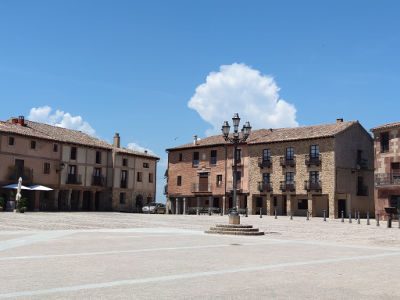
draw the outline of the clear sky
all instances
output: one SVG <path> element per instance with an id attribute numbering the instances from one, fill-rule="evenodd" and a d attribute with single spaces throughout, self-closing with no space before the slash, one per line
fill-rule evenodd
<path id="1" fill-rule="evenodd" d="M 191 141 L 194 133 L 202 137 L 216 131 L 220 123 L 234 112 L 238 112 L 256 127 L 293 126 L 332 122 L 339 116 L 347 120 L 358 120 L 368 129 L 379 124 L 400 120 L 400 58 L 400 1 L 217 1 L 88 1 L 35 1 L 1 0 L 0 5 L 0 119 L 7 119 L 11 116 L 29 115 L 32 108 L 40 108 L 35 114 L 40 120 L 88 131 L 110 142 L 115 131 L 120 133 L 123 145 L 140 146 L 151 150 L 164 159 L 166 154 L 164 149 Z M 160 163 L 158 200 L 162 200 L 162 181 L 165 165 L 164 160 Z"/>

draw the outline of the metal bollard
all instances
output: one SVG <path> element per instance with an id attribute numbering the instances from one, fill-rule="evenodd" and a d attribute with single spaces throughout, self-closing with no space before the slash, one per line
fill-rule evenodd
<path id="1" fill-rule="evenodd" d="M 307 221 L 309 221 L 309 215 L 310 215 L 308 210 L 307 213 Z"/>
<path id="2" fill-rule="evenodd" d="M 277 213 L 276 208 L 274 212 L 275 218 L 276 220 L 277 218 Z"/>
<path id="3" fill-rule="evenodd" d="M 341 221 L 343 224 L 344 220 L 344 212 L 342 209 L 341 214 Z"/>
<path id="4" fill-rule="evenodd" d="M 352 223 L 351 210 L 349 213 L 349 223 Z"/>
<path id="5" fill-rule="evenodd" d="M 262 218 L 262 209 L 260 209 L 260 218 Z"/>
<path id="6" fill-rule="evenodd" d="M 245 217 L 248 217 L 248 209 L 246 207 L 245 212 Z"/>
<path id="7" fill-rule="evenodd" d="M 290 214 L 290 220 L 293 220 L 293 215 L 291 211 Z"/>
<path id="8" fill-rule="evenodd" d="M 360 212 L 358 211 L 357 219 L 357 223 L 360 224 Z"/>
<path id="9" fill-rule="evenodd" d="M 199 213 L 199 208 L 196 209 L 196 213 L 199 217 L 200 214 Z"/>
<path id="10" fill-rule="evenodd" d="M 211 210 L 212 209 L 209 209 L 208 214 L 210 217 L 212 215 Z"/>
<path id="11" fill-rule="evenodd" d="M 323 221 L 326 222 L 326 210 L 323 210 Z"/>
<path id="12" fill-rule="evenodd" d="M 379 219 L 379 214 L 377 214 L 376 217 L 376 223 L 377 221 L 376 226 L 380 227 L 378 226 L 380 226 Z"/>
<path id="13" fill-rule="evenodd" d="M 367 225 L 370 225 L 370 219 L 369 210 L 367 213 Z"/>

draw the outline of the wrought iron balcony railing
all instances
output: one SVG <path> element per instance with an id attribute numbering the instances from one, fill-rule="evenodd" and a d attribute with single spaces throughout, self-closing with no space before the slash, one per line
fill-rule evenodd
<path id="1" fill-rule="evenodd" d="M 105 177 L 102 175 L 93 175 L 92 178 L 92 185 L 95 186 L 105 186 Z"/>
<path id="2" fill-rule="evenodd" d="M 306 155 L 305 158 L 305 164 L 308 166 L 320 166 L 322 161 L 322 156 L 320 155 Z"/>
<path id="3" fill-rule="evenodd" d="M 366 159 L 358 159 L 357 162 L 357 168 L 360 169 L 367 169 L 368 167 L 368 160 Z"/>
<path id="4" fill-rule="evenodd" d="M 126 189 L 128 185 L 127 182 L 127 180 L 121 180 L 120 183 L 120 188 Z"/>
<path id="5" fill-rule="evenodd" d="M 20 179 L 18 178 L 22 178 L 24 184 L 33 182 L 33 169 L 26 168 L 26 167 L 22 169 L 18 167 L 14 166 L 10 166 L 8 172 L 8 180 L 16 182 Z"/>
<path id="6" fill-rule="evenodd" d="M 398 172 L 394 173 L 380 173 L 375 175 L 375 184 L 377 187 L 391 185 L 400 185 L 400 173 Z"/>
<path id="7" fill-rule="evenodd" d="M 82 179 L 80 178 L 82 178 L 80 174 L 68 174 L 66 182 L 66 184 L 82 184 Z"/>
<path id="8" fill-rule="evenodd" d="M 287 157 L 283 156 L 284 157 L 280 157 L 280 165 L 283 167 L 295 167 L 296 165 L 296 158 L 295 156 L 291 157 Z"/>
<path id="9" fill-rule="evenodd" d="M 272 163 L 271 159 L 269 159 L 259 158 L 258 162 L 258 166 L 261 168 L 271 168 L 272 164 Z"/>
<path id="10" fill-rule="evenodd" d="M 368 196 L 368 186 L 362 185 L 360 186 L 358 186 L 357 191 L 357 196 Z"/>
<path id="11" fill-rule="evenodd" d="M 259 182 L 258 183 L 258 189 L 261 193 L 265 193 L 272 192 L 273 188 L 272 190 L 272 184 L 268 182 L 269 183 L 261 182 L 263 181 Z"/>
<path id="12" fill-rule="evenodd" d="M 295 181 L 288 182 L 284 181 L 281 181 L 280 184 L 280 190 L 283 192 L 294 192 L 296 190 L 296 186 Z"/>
<path id="13" fill-rule="evenodd" d="M 212 191 L 212 184 L 208 183 L 203 184 L 197 183 L 193 183 L 192 186 L 192 193 L 211 193 Z"/>
<path id="14" fill-rule="evenodd" d="M 322 189 L 321 181 L 317 180 L 319 181 L 305 181 L 304 188 L 305 190 L 310 191 L 321 191 Z"/>

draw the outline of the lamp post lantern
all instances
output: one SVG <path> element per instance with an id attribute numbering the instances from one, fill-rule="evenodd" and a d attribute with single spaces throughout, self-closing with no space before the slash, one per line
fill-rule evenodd
<path id="1" fill-rule="evenodd" d="M 222 134 L 225 140 L 230 143 L 233 144 L 234 148 L 233 185 L 233 207 L 229 215 L 229 222 L 232 224 L 240 224 L 240 217 L 238 212 L 237 193 L 237 165 L 238 159 L 237 154 L 238 144 L 245 142 L 248 138 L 251 132 L 251 127 L 248 121 L 244 125 L 240 133 L 239 131 L 240 118 L 238 113 L 235 113 L 232 119 L 233 125 L 233 132 L 231 136 L 229 135 L 230 131 L 230 126 L 228 122 L 229 121 L 225 121 L 222 126 Z"/>

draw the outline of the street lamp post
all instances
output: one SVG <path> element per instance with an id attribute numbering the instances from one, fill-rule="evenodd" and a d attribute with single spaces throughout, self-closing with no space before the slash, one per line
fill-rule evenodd
<path id="1" fill-rule="evenodd" d="M 233 125 L 233 132 L 231 136 L 229 135 L 230 131 L 230 126 L 227 120 L 224 122 L 222 128 L 222 133 L 225 140 L 230 143 L 234 145 L 234 154 L 233 187 L 233 206 L 234 206 L 229 215 L 229 224 L 240 224 L 240 217 L 238 212 L 237 193 L 237 153 L 238 145 L 246 141 L 250 135 L 251 129 L 250 123 L 246 122 L 243 126 L 240 134 L 239 130 L 240 118 L 238 113 L 235 113 L 232 119 Z"/>

